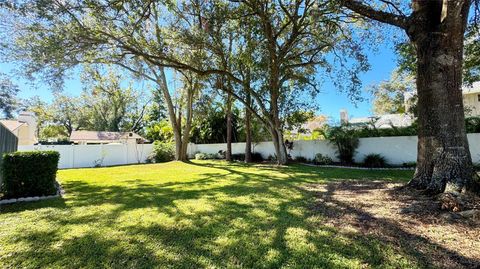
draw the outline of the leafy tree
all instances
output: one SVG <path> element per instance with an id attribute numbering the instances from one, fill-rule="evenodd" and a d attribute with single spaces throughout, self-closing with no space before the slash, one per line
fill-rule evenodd
<path id="1" fill-rule="evenodd" d="M 256 117 L 261 120 L 270 133 L 275 147 L 278 163 L 283 164 L 287 162 L 287 154 L 283 136 L 284 118 L 297 109 L 312 104 L 311 97 L 317 93 L 315 77 L 317 67 L 324 67 L 327 72 L 332 70 L 327 54 L 332 53 L 339 66 L 343 68 L 340 77 L 348 77 L 353 93 L 358 85 L 357 73 L 368 68 L 358 45 L 349 38 L 348 31 L 337 23 L 342 19 L 333 16 L 336 7 L 328 2 L 307 1 L 242 1 L 237 4 L 220 8 L 221 12 L 216 9 L 205 15 L 210 23 L 209 16 L 219 16 L 224 20 L 229 20 L 228 24 L 210 24 L 205 38 L 206 48 L 211 48 L 211 53 L 222 60 L 217 62 L 229 62 L 228 59 L 236 59 L 232 65 L 218 66 L 217 70 L 222 70 L 221 74 L 240 86 L 226 89 Z M 251 31 L 240 31 L 235 41 L 234 49 L 231 53 L 236 56 L 226 55 L 224 41 L 229 39 L 225 37 L 230 31 L 225 26 L 233 25 L 235 29 L 251 29 Z M 355 67 L 347 67 L 346 61 L 348 57 L 357 59 Z M 249 48 L 255 48 L 255 52 L 246 57 Z M 225 15 L 218 14 L 238 14 L 238 18 Z M 253 66 L 253 74 L 244 71 Z M 252 102 L 247 101 L 251 98 Z"/>
<path id="2" fill-rule="evenodd" d="M 169 143 L 173 142 L 174 138 L 172 127 L 170 123 L 166 120 L 161 120 L 163 121 L 156 122 L 152 124 L 149 124 L 145 131 L 145 138 L 151 141 L 156 141 L 169 142 Z"/>
<path id="3" fill-rule="evenodd" d="M 0 73 L 0 110 L 5 118 L 12 118 L 14 112 L 17 106 L 17 101 L 16 97 L 19 90 L 18 86 L 13 83 L 12 82 L 9 77 L 2 73 Z"/>
<path id="4" fill-rule="evenodd" d="M 73 131 L 89 128 L 90 117 L 93 116 L 84 105 L 84 100 L 80 97 L 74 97 L 60 94 L 56 94 L 53 103 L 50 105 L 45 104 L 45 109 L 49 111 L 48 115 L 43 114 L 39 117 L 45 117 L 50 122 L 63 127 L 63 132 L 58 128 L 54 127 L 51 124 L 40 129 L 40 133 L 49 134 L 46 138 L 52 137 L 56 137 L 54 130 L 58 130 L 57 134 L 61 136 L 65 135 L 69 138 Z M 48 127 L 50 131 L 46 132 L 44 129 Z"/>
<path id="5" fill-rule="evenodd" d="M 462 74 L 464 39 L 469 19 L 469 13 L 473 4 L 477 5 L 479 1 L 465 0 L 450 1 L 444 0 L 421 1 L 417 0 L 407 1 L 382 1 L 338 0 L 341 5 L 352 12 L 354 17 L 362 16 L 364 18 L 395 26 L 405 32 L 415 51 L 416 66 L 415 64 L 418 101 L 418 136 L 419 140 L 416 172 L 409 185 L 415 188 L 424 190 L 428 193 L 435 194 L 450 190 L 459 192 L 465 190 L 480 194 L 480 181 L 473 168 L 472 161 L 465 129 L 464 112 L 461 88 L 463 82 Z"/>
<path id="6" fill-rule="evenodd" d="M 414 102 L 416 93 L 415 81 L 413 77 L 404 73 L 399 73 L 398 71 L 394 71 L 389 79 L 371 87 L 370 90 L 374 98 L 373 103 L 373 111 L 376 115 L 402 113 L 412 113 L 415 106 Z"/>

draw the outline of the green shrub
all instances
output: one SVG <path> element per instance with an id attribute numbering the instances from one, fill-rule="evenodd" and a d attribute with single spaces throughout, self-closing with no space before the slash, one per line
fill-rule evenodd
<path id="1" fill-rule="evenodd" d="M 320 165 L 329 165 L 333 163 L 333 160 L 331 158 L 320 153 L 318 153 L 315 155 L 314 162 L 315 164 Z"/>
<path id="2" fill-rule="evenodd" d="M 203 160 L 214 159 L 218 159 L 220 158 L 219 154 L 215 153 L 196 153 L 195 155 L 195 159 L 198 160 Z"/>
<path id="3" fill-rule="evenodd" d="M 386 158 L 379 154 L 369 154 L 364 157 L 363 165 L 366 167 L 373 168 L 377 168 L 386 167 L 387 165 L 387 163 Z"/>
<path id="4" fill-rule="evenodd" d="M 305 163 L 309 162 L 308 161 L 307 158 L 306 158 L 302 156 L 296 156 L 295 159 L 296 162 Z"/>
<path id="5" fill-rule="evenodd" d="M 402 164 L 403 167 L 408 168 L 415 168 L 416 166 L 416 162 L 406 162 Z"/>
<path id="6" fill-rule="evenodd" d="M 3 175 L 3 182 L 1 188 L 5 198 L 15 198 L 37 196 L 52 195 L 56 194 L 57 190 L 55 184 L 56 174 L 58 167 L 58 163 L 60 156 L 58 152 L 54 151 L 27 151 L 23 152 L 17 152 L 5 154 L 3 157 L 3 163 L 2 167 Z"/>
<path id="7" fill-rule="evenodd" d="M 469 117 L 465 119 L 467 133 L 480 133 L 480 117 Z"/>
<path id="8" fill-rule="evenodd" d="M 255 162 L 263 162 L 263 160 L 264 160 L 262 155 L 259 153 L 252 153 L 252 161 Z"/>
<path id="9" fill-rule="evenodd" d="M 338 157 L 343 164 L 352 164 L 354 161 L 354 157 L 357 148 L 359 144 L 359 139 L 357 133 L 355 129 L 348 125 L 341 125 L 343 126 L 331 127 L 324 131 L 324 136 L 333 144 L 337 147 L 337 151 Z"/>
<path id="10" fill-rule="evenodd" d="M 251 154 L 252 162 L 262 162 L 263 160 L 263 158 L 261 154 L 259 153 L 253 153 Z M 237 161 L 245 161 L 245 154 L 243 153 L 239 153 L 237 154 L 232 154 L 232 160 Z"/>
<path id="11" fill-rule="evenodd" d="M 232 160 L 235 161 L 244 161 L 245 159 L 245 154 L 243 153 L 239 153 L 235 154 L 232 154 Z"/>
<path id="12" fill-rule="evenodd" d="M 148 162 L 152 162 L 156 163 L 165 162 L 171 161 L 175 159 L 175 149 L 173 143 L 165 142 L 155 141 L 153 147 L 152 153 L 148 156 L 147 161 Z"/>

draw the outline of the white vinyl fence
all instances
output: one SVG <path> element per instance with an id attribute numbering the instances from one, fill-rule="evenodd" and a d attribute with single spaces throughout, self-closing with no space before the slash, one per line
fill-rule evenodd
<path id="1" fill-rule="evenodd" d="M 140 163 L 144 163 L 149 154 L 151 153 L 153 146 L 152 144 L 130 144 L 115 144 L 93 145 L 47 145 L 25 146 L 19 146 L 18 151 L 37 150 L 52 150 L 60 152 L 59 168 L 75 168 L 84 167 L 107 166 L 130 164 Z"/>
<path id="2" fill-rule="evenodd" d="M 149 144 L 108 144 L 106 145 L 61 145 L 19 146 L 19 150 L 23 151 L 28 150 L 54 150 L 60 152 L 60 159 L 59 168 L 95 167 L 96 165 L 105 166 L 140 163 L 145 162 L 146 158 L 152 152 L 153 145 Z M 378 153 L 385 157 L 390 164 L 399 165 L 403 163 L 416 161 L 417 147 L 417 136 L 401 136 L 399 137 L 385 137 L 361 138 L 359 146 L 355 158 L 356 162 L 361 162 L 366 155 L 372 153 Z M 311 141 L 294 141 L 294 146 L 290 153 L 292 157 L 301 156 L 307 158 L 312 158 L 318 153 L 328 156 L 337 161 L 335 147 L 325 140 L 313 140 Z M 217 153 L 221 150 L 226 150 L 226 144 L 190 144 L 188 150 L 190 157 L 193 157 L 195 153 L 199 152 L 206 153 Z M 480 164 L 480 133 L 474 134 L 468 134 L 469 143 L 473 161 Z M 253 145 L 253 151 L 261 154 L 265 158 L 275 153 L 272 142 L 261 142 Z M 245 143 L 236 143 L 232 144 L 232 153 L 244 153 Z"/>

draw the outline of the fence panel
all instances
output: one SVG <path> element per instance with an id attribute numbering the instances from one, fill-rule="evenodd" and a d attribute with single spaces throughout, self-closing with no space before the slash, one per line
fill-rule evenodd
<path id="1" fill-rule="evenodd" d="M 18 138 L 12 133 L 2 124 L 0 122 L 0 187 L 2 183 L 2 170 L 3 154 L 5 153 L 17 151 L 18 143 Z"/>

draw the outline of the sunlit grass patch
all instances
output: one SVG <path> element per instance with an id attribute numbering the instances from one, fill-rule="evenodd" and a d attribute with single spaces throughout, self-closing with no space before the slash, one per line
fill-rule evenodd
<path id="1" fill-rule="evenodd" d="M 351 235 L 341 230 L 324 224 L 324 216 L 311 209 L 315 196 L 304 187 L 310 184 L 321 184 L 334 181 L 357 179 L 372 180 L 405 181 L 411 176 L 411 171 L 362 171 L 318 168 L 299 165 L 280 167 L 266 164 L 254 165 L 216 161 L 195 161 L 191 163 L 172 162 L 161 164 L 137 165 L 101 168 L 62 170 L 58 172 L 58 178 L 67 193 L 63 199 L 5 206 L 0 209 L 0 268 L 78 268 L 156 268 L 222 268 L 226 267 L 257 268 L 344 268 L 417 266 L 417 257 L 397 251 L 395 247 L 387 243 Z"/>

